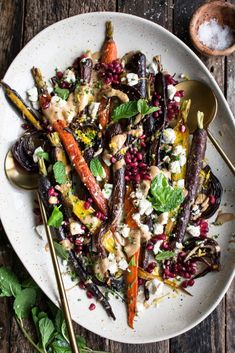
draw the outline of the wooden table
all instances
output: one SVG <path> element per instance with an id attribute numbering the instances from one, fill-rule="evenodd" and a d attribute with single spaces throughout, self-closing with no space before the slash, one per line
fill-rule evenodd
<path id="1" fill-rule="evenodd" d="M 133 14 L 150 20 L 163 26 L 174 33 L 191 47 L 188 35 L 188 26 L 190 17 L 196 8 L 205 1 L 197 0 L 89 0 L 84 1 L 78 0 L 0 0 L 1 17 L 0 26 L 0 77 L 2 77 L 11 62 L 23 46 L 40 31 L 49 25 L 64 18 L 81 13 L 93 11 L 118 11 Z M 187 333 L 167 341 L 152 344 L 140 345 L 131 345 L 118 343 L 104 339 L 76 325 L 76 331 L 85 336 L 90 347 L 99 350 L 105 350 L 115 353 L 195 353 L 235 353 L 235 313 L 234 309 L 235 283 L 233 283 L 225 297 L 213 313 L 199 325 Z M 0 298 L 0 353 L 28 353 L 34 351 L 22 335 L 12 316 L 9 306 L 9 301 Z M 202 60 L 213 75 L 224 93 L 234 114 L 235 112 L 235 54 L 228 57 L 206 58 L 199 55 Z M 8 242 L 3 230 L 0 227 L 0 265 L 5 264 L 11 265 L 16 271 L 21 265 Z M 235 0 L 230 1 L 235 4 Z"/>

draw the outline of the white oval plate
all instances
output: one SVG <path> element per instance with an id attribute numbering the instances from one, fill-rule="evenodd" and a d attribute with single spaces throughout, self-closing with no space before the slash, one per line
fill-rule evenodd
<path id="1" fill-rule="evenodd" d="M 25 91 L 33 86 L 33 82 L 30 71 L 32 66 L 39 66 L 47 78 L 51 77 L 54 73 L 54 67 L 66 68 L 84 49 L 99 50 L 104 37 L 104 25 L 106 20 L 112 20 L 115 28 L 115 40 L 118 46 L 119 56 L 130 50 L 142 50 L 150 60 L 155 54 L 161 54 L 164 67 L 171 73 L 186 73 L 192 78 L 204 81 L 212 87 L 217 95 L 219 106 L 218 114 L 213 130 L 217 138 L 219 129 L 223 134 L 222 146 L 231 155 L 234 148 L 233 136 L 234 132 L 234 121 L 228 106 L 215 81 L 209 72 L 193 52 L 182 42 L 173 35 L 161 27 L 153 23 L 134 16 L 123 14 L 107 13 L 92 13 L 73 17 L 59 22 L 45 29 L 29 42 L 15 59 L 7 71 L 4 80 L 13 87 L 25 98 Z M 180 334 L 193 327 L 209 315 L 223 297 L 232 279 L 234 270 L 234 261 L 232 251 L 228 251 L 230 238 L 233 231 L 231 222 L 219 227 L 212 227 L 211 234 L 221 234 L 218 240 L 222 250 L 222 269 L 220 273 L 214 273 L 198 280 L 192 289 L 193 297 L 182 295 L 164 300 L 159 307 L 146 310 L 138 319 L 135 324 L 135 329 L 131 330 L 127 325 L 126 309 L 125 305 L 115 299 L 110 302 L 117 317 L 116 322 L 109 319 L 101 306 L 97 303 L 97 309 L 91 312 L 87 309 L 91 301 L 86 298 L 85 292 L 76 287 L 67 292 L 73 319 L 82 326 L 106 338 L 127 343 L 145 343 L 163 340 Z M 34 195 L 17 189 L 10 185 L 4 174 L 4 158 L 9 148 L 17 137 L 22 133 L 21 127 L 22 122 L 8 103 L 1 90 L 0 95 L 1 125 L 0 134 L 0 178 L 1 182 L 0 193 L 0 212 L 4 227 L 14 249 L 30 274 L 46 294 L 54 303 L 58 303 L 57 289 L 49 254 L 44 250 L 45 242 L 36 236 L 34 230 L 33 199 Z M 213 147 L 208 142 L 207 156 L 213 169 L 218 176 L 227 192 L 223 192 L 222 209 L 229 212 L 234 198 L 232 194 L 233 184 L 233 179 L 228 169 Z M 66 287 L 70 287 L 74 284 L 67 283 Z"/>

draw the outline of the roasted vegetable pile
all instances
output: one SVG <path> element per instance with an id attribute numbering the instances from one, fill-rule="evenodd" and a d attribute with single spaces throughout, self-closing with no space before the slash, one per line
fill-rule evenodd
<path id="1" fill-rule="evenodd" d="M 184 92 L 176 90 L 177 81 L 164 69 L 159 56 L 154 57 L 150 63 L 141 51 L 130 52 L 119 59 L 113 35 L 112 23 L 108 22 L 103 46 L 99 55 L 86 51 L 81 55 L 65 70 L 56 69 L 55 75 L 46 82 L 39 68 L 32 68 L 35 86 L 27 91 L 30 108 L 13 89 L 6 84 L 2 84 L 9 99 L 22 113 L 27 122 L 24 126 L 27 130 L 12 147 L 12 152 L 20 167 L 30 172 L 40 171 L 39 191 L 48 213 L 48 223 L 53 229 L 55 239 L 67 251 L 69 263 L 80 280 L 80 287 L 87 291 L 88 298 L 96 297 L 111 318 L 116 319 L 105 292 L 109 290 L 124 298 L 127 306 L 128 324 L 132 329 L 135 317 L 141 310 L 155 304 L 164 297 L 165 288 L 189 293 L 187 287 L 193 286 L 196 279 L 211 271 L 218 271 L 220 266 L 220 250 L 216 241 L 209 237 L 209 227 L 207 219 L 213 215 L 219 207 L 222 191 L 221 184 L 205 161 L 207 134 L 203 127 L 203 112 L 197 112 L 198 128 L 191 137 L 186 123 L 191 101 L 183 99 Z M 90 310 L 96 307 L 92 304 Z"/>

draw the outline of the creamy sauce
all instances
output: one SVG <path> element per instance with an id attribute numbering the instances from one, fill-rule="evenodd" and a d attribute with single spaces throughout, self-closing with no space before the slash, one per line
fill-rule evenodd
<path id="1" fill-rule="evenodd" d="M 77 109 L 76 105 L 74 101 L 74 95 L 72 92 L 69 96 L 68 100 L 66 102 L 62 100 L 56 96 L 52 97 L 49 107 L 47 109 L 43 110 L 43 112 L 45 116 L 51 124 L 58 120 L 66 120 L 71 119 L 77 115 Z"/>
<path id="2" fill-rule="evenodd" d="M 115 154 L 122 148 L 126 141 L 127 137 L 127 135 L 125 134 L 120 134 L 113 136 L 109 145 L 110 148 L 112 152 L 112 154 Z"/>
<path id="3" fill-rule="evenodd" d="M 101 277 L 105 277 L 105 273 L 106 274 L 108 270 L 109 262 L 108 258 L 103 258 L 100 256 L 97 261 L 94 267 L 94 270 L 95 274 L 96 274 Z"/>

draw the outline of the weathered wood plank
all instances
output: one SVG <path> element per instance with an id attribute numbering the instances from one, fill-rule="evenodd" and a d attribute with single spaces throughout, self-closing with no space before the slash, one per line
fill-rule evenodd
<path id="1" fill-rule="evenodd" d="M 21 47 L 23 26 L 24 8 L 24 0 L 10 0 L 8 1 L 0 1 L 0 11 L 1 15 L 0 28 L 1 48 L 0 55 L 0 77 L 2 77 L 10 63 L 19 51 Z"/>

